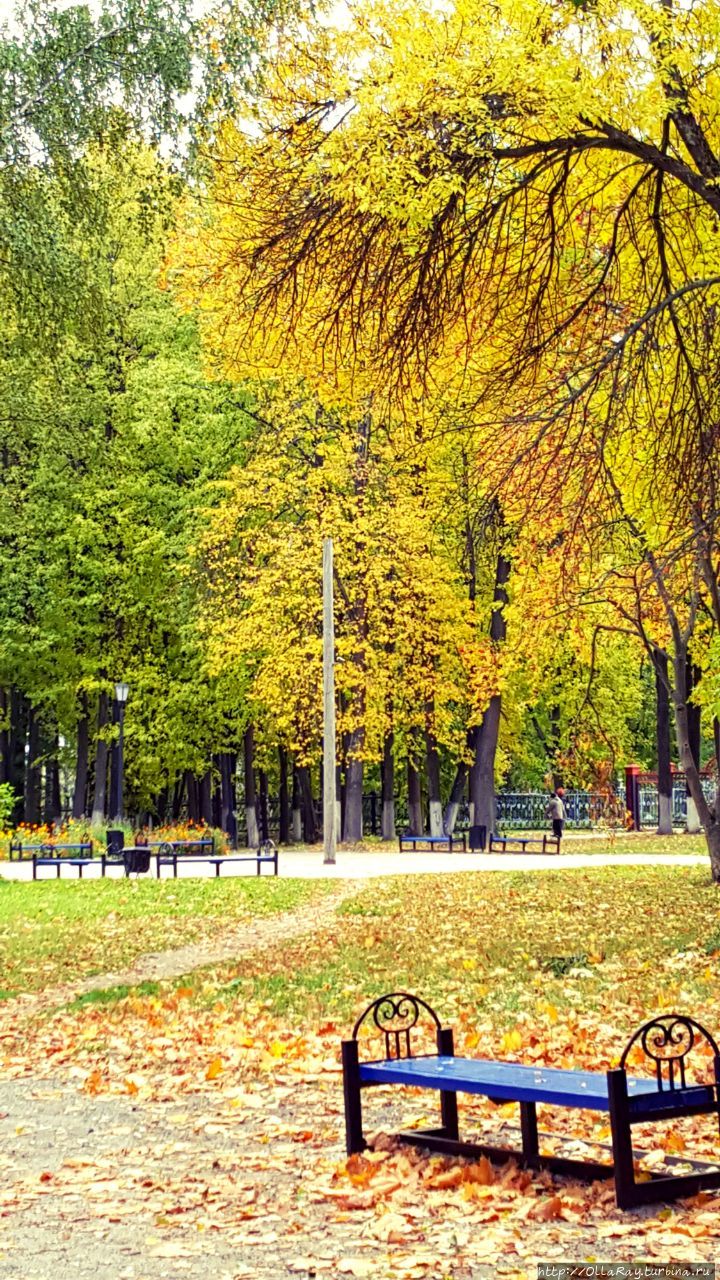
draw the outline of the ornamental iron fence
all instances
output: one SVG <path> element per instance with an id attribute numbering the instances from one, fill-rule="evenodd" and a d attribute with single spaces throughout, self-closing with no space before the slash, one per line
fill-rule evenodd
<path id="1" fill-rule="evenodd" d="M 567 790 L 564 798 L 568 829 L 588 829 L 603 823 L 625 826 L 625 800 L 620 792 L 605 793 L 576 790 Z M 549 825 L 545 813 L 550 797 L 549 791 L 516 792 L 500 791 L 496 799 L 497 828 L 507 830 L 532 830 L 543 829 Z M 363 828 L 366 835 L 379 836 L 381 832 L 382 800 L 380 792 L 372 791 L 363 795 Z M 273 796 L 267 796 L 267 820 L 268 834 L 275 840 L 279 834 L 279 800 Z M 405 797 L 395 797 L 395 828 L 398 835 L 408 828 L 408 811 Z M 464 801 L 459 806 L 455 826 L 456 831 L 468 830 L 470 824 L 468 802 Z M 316 802 L 314 807 L 318 836 L 322 829 L 322 802 Z M 426 831 L 430 829 L 428 811 L 425 815 Z"/>
<path id="2" fill-rule="evenodd" d="M 659 805 L 658 788 L 655 782 L 643 781 L 641 776 L 638 787 L 639 828 L 648 828 L 657 827 L 659 820 Z M 672 822 L 674 827 L 683 827 L 687 819 L 687 790 L 684 774 L 676 772 L 673 775 L 672 802 Z M 715 793 L 715 780 L 710 777 L 701 777 L 701 783 L 706 799 L 712 803 Z"/>

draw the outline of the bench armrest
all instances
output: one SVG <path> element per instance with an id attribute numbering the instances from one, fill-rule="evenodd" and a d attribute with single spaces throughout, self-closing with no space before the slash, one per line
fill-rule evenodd
<path id="1" fill-rule="evenodd" d="M 406 992 L 391 992 L 379 997 L 368 1006 L 356 1021 L 350 1040 L 344 1043 L 356 1046 L 353 1057 L 358 1058 L 358 1035 L 364 1024 L 368 1023 L 378 1036 L 382 1036 L 386 1060 L 413 1057 L 413 1033 L 422 1019 L 433 1024 L 438 1054 L 453 1055 L 453 1034 L 451 1028 L 443 1027 L 438 1016 L 429 1004 L 421 998 Z"/>

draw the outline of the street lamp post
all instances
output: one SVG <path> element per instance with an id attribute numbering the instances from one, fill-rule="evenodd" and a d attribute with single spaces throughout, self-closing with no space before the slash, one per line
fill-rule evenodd
<path id="1" fill-rule="evenodd" d="M 115 695 L 113 711 L 113 721 L 119 725 L 118 739 L 114 746 L 112 760 L 111 795 L 111 817 L 113 821 L 123 821 L 124 753 L 124 713 L 129 694 L 129 685 L 123 681 L 115 684 Z"/>

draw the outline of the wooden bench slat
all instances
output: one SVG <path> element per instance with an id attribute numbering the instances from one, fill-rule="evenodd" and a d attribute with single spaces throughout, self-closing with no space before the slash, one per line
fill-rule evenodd
<path id="1" fill-rule="evenodd" d="M 361 1084 L 402 1084 L 434 1089 L 476 1093 L 506 1101 L 546 1103 L 561 1106 L 604 1111 L 609 1110 L 607 1078 L 604 1073 L 586 1072 L 462 1058 L 437 1056 L 359 1064 Z M 637 1100 L 637 1109 L 659 1109 L 667 1095 L 658 1095 L 656 1083 L 652 1079 L 628 1078 L 628 1093 L 631 1100 Z M 700 1089 L 705 1096 L 700 1100 L 697 1088 L 674 1092 L 673 1099 L 675 1103 L 712 1101 L 712 1089 Z M 658 1100 L 655 1104 L 640 1100 L 641 1095 L 649 1095 Z"/>

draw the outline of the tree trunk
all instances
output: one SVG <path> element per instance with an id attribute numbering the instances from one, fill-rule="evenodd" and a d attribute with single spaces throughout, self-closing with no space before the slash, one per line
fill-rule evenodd
<path id="1" fill-rule="evenodd" d="M 257 817 L 256 794 L 254 770 L 254 725 L 248 725 L 244 735 L 244 783 L 245 811 L 248 847 L 255 849 L 259 846 L 260 841 Z"/>
<path id="2" fill-rule="evenodd" d="M 347 611 L 346 620 L 354 636 L 354 649 L 350 660 L 354 674 L 354 685 L 349 707 L 352 726 L 350 731 L 346 753 L 345 784 L 345 808 L 343 818 L 343 840 L 349 845 L 363 840 L 363 818 L 362 797 L 364 772 L 363 751 L 365 744 L 366 688 L 366 643 L 368 631 L 367 608 L 367 590 L 362 579 L 356 584 L 354 600 Z M 358 565 L 366 564 L 367 538 L 362 519 L 368 479 L 368 461 L 370 454 L 371 416 L 368 412 L 357 424 L 354 476 L 353 482 L 359 518 L 354 525 L 355 538 L 354 557 Z"/>
<path id="3" fill-rule="evenodd" d="M 411 758 L 408 758 L 407 769 L 408 791 L 408 803 L 409 833 L 415 835 L 420 835 L 424 834 L 420 775 Z"/>
<path id="4" fill-rule="evenodd" d="M 381 831 L 382 839 L 386 841 L 394 841 L 396 836 L 394 788 L 394 761 L 393 748 L 394 736 L 391 730 L 385 737 L 383 749 L 382 774 L 382 802 Z"/>
<path id="5" fill-rule="evenodd" d="M 715 883 L 720 882 L 720 822 L 713 822 L 705 831 L 711 865 L 712 876 Z"/>
<path id="6" fill-rule="evenodd" d="M 212 782 L 212 826 L 217 829 L 222 829 L 221 761 L 221 753 L 213 753 L 213 759 Z"/>
<path id="7" fill-rule="evenodd" d="M 0 784 L 6 784 L 10 783 L 11 768 L 9 754 L 10 743 L 9 718 L 10 707 L 8 694 L 6 688 L 0 688 Z"/>
<path id="8" fill-rule="evenodd" d="M 177 822 L 181 815 L 186 786 L 186 779 L 183 773 L 174 784 L 171 805 L 171 817 L 173 821 Z"/>
<path id="9" fill-rule="evenodd" d="M 284 747 L 278 746 L 279 770 L 279 843 L 288 845 L 290 837 L 290 810 L 288 788 L 288 765 L 287 752 Z"/>
<path id="10" fill-rule="evenodd" d="M 674 640 L 674 655 L 673 662 L 674 676 L 672 693 L 676 724 L 679 757 L 696 810 L 706 838 L 710 860 L 712 877 L 715 882 L 720 882 L 720 823 L 717 819 L 717 809 L 711 809 L 703 792 L 698 765 L 691 746 L 691 731 L 688 714 L 688 677 L 687 648 L 676 633 Z"/>
<path id="11" fill-rule="evenodd" d="M 687 656 L 686 661 L 686 700 L 688 724 L 688 738 L 690 748 L 696 768 L 699 772 L 701 765 L 701 708 L 699 704 L 690 701 L 691 694 L 698 684 L 702 675 Z M 686 801 L 687 807 L 686 834 L 696 834 L 700 832 L 701 826 L 698 809 L 688 784 L 686 784 Z"/>
<path id="12" fill-rule="evenodd" d="M 474 759 L 470 772 L 470 800 L 472 825 L 485 825 L 488 837 L 494 832 L 496 821 L 496 802 L 494 768 L 499 735 L 501 708 L 501 694 L 496 694 L 491 698 L 480 725 L 473 728 Z M 500 646 L 506 639 L 506 623 L 503 605 L 508 601 L 506 586 L 510 571 L 510 562 L 501 551 L 497 558 L 493 608 L 490 630 L 491 641 Z"/>
<path id="13" fill-rule="evenodd" d="M 85 815 L 87 807 L 87 795 L 89 752 L 89 719 L 87 697 L 84 693 L 81 697 L 81 716 L 77 723 L 77 737 L 75 778 L 72 809 L 72 818 L 79 819 Z"/>
<path id="14" fill-rule="evenodd" d="M 315 813 L 310 772 L 308 766 L 301 766 L 297 770 L 298 774 L 301 798 L 302 812 L 303 840 L 309 844 L 315 843 L 317 838 Z"/>
<path id="15" fill-rule="evenodd" d="M 298 768 L 294 765 L 293 770 L 293 779 L 291 809 L 292 811 L 292 838 L 295 843 L 301 842 L 302 838 L 302 806 L 300 780 Z"/>
<path id="16" fill-rule="evenodd" d="M 25 823 L 36 826 L 40 821 L 41 783 L 41 768 L 38 762 L 40 750 L 40 731 L 38 719 L 34 709 L 31 705 L 28 710 L 28 750 L 27 765 L 25 773 L 25 786 L 24 803 Z"/>
<path id="17" fill-rule="evenodd" d="M 13 688 L 10 694 L 10 721 L 8 755 L 9 781 L 15 792 L 17 798 L 12 821 L 20 822 L 24 809 L 27 725 L 29 710 L 28 702 L 19 691 Z"/>
<path id="18" fill-rule="evenodd" d="M 191 823 L 198 824 L 200 821 L 200 802 L 198 780 L 192 771 L 187 770 L 185 776 L 187 791 L 187 800 L 188 818 Z"/>
<path id="19" fill-rule="evenodd" d="M 154 806 L 155 814 L 155 819 L 159 825 L 164 825 L 167 819 L 170 805 L 170 796 L 169 787 L 165 786 L 156 794 Z"/>
<path id="20" fill-rule="evenodd" d="M 666 654 L 656 649 L 652 649 L 652 658 L 655 674 L 656 700 L 656 736 L 658 767 L 658 835 L 673 835 L 672 814 L 672 796 L 673 784 L 671 764 L 670 713 L 668 662 Z"/>
<path id="21" fill-rule="evenodd" d="M 430 727 L 433 708 L 431 704 L 426 711 L 426 749 L 430 835 L 439 836 L 443 834 L 443 819 L 440 782 L 440 764 L 436 740 Z"/>
<path id="22" fill-rule="evenodd" d="M 462 802 L 466 787 L 468 772 L 468 764 L 462 760 L 457 766 L 448 802 L 445 808 L 443 824 L 444 830 L 448 835 L 452 835 L 454 831 L 460 806 Z"/>
<path id="23" fill-rule="evenodd" d="M 55 732 L 46 737 L 44 776 L 44 821 L 50 827 L 60 823 L 62 819 L 62 801 L 60 793 L 60 780 L 58 754 L 59 750 L 58 734 Z"/>
<path id="24" fill-rule="evenodd" d="M 108 745 L 101 733 L 108 722 L 108 696 L 106 692 L 99 694 L 97 723 L 98 735 L 96 739 L 94 771 L 94 790 L 92 810 L 92 823 L 100 825 L 105 821 L 106 811 L 108 761 Z"/>
<path id="25" fill-rule="evenodd" d="M 45 770 L 45 820 L 50 825 L 59 824 L 62 820 L 62 801 L 60 789 L 60 776 L 58 759 L 54 756 L 46 761 Z"/>
<path id="26" fill-rule="evenodd" d="M 237 758 L 235 752 L 222 752 L 219 757 L 220 775 L 220 827 L 227 835 L 232 848 L 237 848 L 237 837 L 235 772 L 237 763 Z"/>
<path id="27" fill-rule="evenodd" d="M 267 773 L 263 770 L 259 770 L 259 820 L 260 836 L 262 841 L 267 841 L 269 837 L 268 791 L 268 782 Z"/>
<path id="28" fill-rule="evenodd" d="M 201 822 L 209 827 L 212 823 L 212 770 L 207 770 L 199 780 L 198 787 L 199 817 Z"/>
<path id="29" fill-rule="evenodd" d="M 346 844 L 355 844 L 362 840 L 363 832 L 363 811 L 362 807 L 363 789 L 364 763 L 355 753 L 361 749 L 364 741 L 364 727 L 358 727 L 350 733 L 350 746 L 345 773 L 345 806 L 343 839 Z"/>

